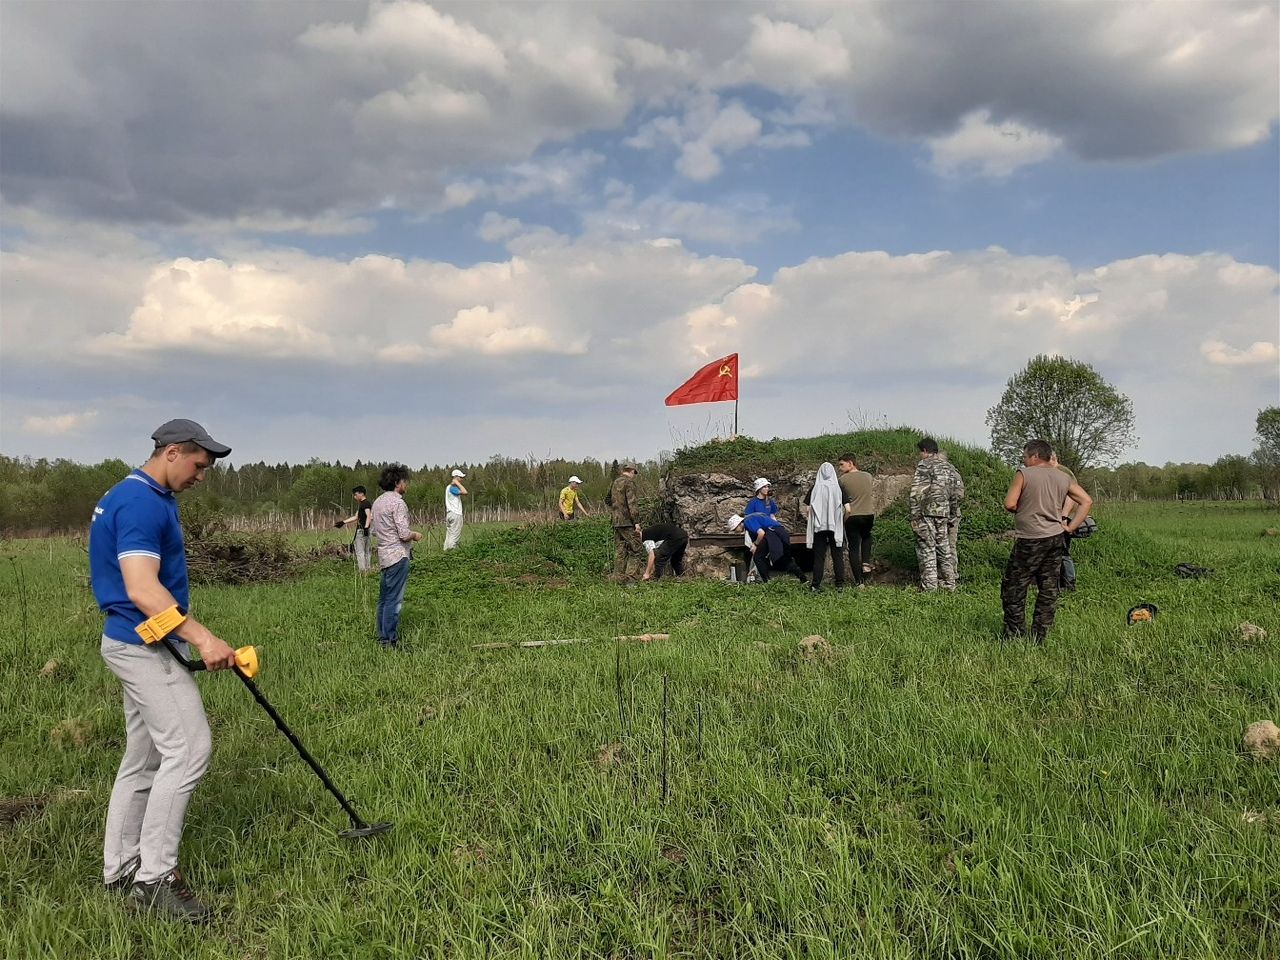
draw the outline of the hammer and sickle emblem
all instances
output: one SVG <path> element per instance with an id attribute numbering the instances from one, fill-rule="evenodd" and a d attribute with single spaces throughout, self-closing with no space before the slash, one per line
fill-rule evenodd
<path id="1" fill-rule="evenodd" d="M 727 364 L 725 364 L 720 367 L 719 374 L 720 377 L 727 377 L 732 376 L 732 372 L 731 367 Z"/>

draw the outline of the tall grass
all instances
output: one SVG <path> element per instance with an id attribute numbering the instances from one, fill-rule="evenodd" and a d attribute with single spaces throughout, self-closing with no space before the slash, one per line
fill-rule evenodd
<path id="1" fill-rule="evenodd" d="M 99 888 L 101 821 L 123 740 L 118 687 L 97 656 L 98 615 L 83 584 L 84 554 L 68 543 L 5 543 L 0 596 L 0 797 L 36 796 L 45 805 L 0 828 L 0 941 L 11 958 L 309 957 L 1275 958 L 1280 940 L 1280 768 L 1242 758 L 1237 745 L 1247 722 L 1280 715 L 1279 544 L 1258 536 L 1277 516 L 1250 504 L 1104 505 L 1099 536 L 1075 546 L 1081 590 L 1065 598 L 1046 649 L 999 644 L 998 576 L 1008 545 L 973 540 L 962 558 L 963 591 L 942 597 L 886 588 L 813 597 L 789 582 L 748 588 L 701 581 L 621 588 L 601 582 L 611 548 L 606 527 L 588 523 L 468 531 L 463 549 L 444 556 L 435 544 L 415 557 L 405 613 L 406 655 L 375 651 L 371 625 L 377 583 L 332 560 L 294 583 L 197 589 L 196 610 L 232 643 L 261 645 L 261 686 L 368 819 L 394 819 L 395 831 L 369 844 L 342 843 L 343 814 L 232 677 L 200 678 L 215 733 L 215 762 L 192 803 L 183 853 L 190 878 L 225 914 L 202 935 L 127 914 Z M 474 650 L 475 643 L 571 638 L 584 643 L 535 649 Z M 68 718 L 85 725 L 84 746 L 53 746 L 49 729 Z M 796 643 L 813 632 L 832 640 L 833 658 L 805 660 Z M 1126 628 L 1124 612 L 1139 600 L 1160 605 L 1155 623 Z M 1206 581 L 1178 580 L 1171 568 L 1184 560 L 1216 570 Z M 671 640 L 647 645 L 615 644 L 613 636 L 661 631 Z M 667 798 L 663 801 L 663 677 L 668 677 Z M 1264 626 L 1272 640 L 1246 642 L 1236 629 L 1242 619 Z"/>

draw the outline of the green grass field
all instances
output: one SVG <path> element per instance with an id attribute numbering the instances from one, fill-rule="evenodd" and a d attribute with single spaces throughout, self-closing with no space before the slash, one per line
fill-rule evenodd
<path id="1" fill-rule="evenodd" d="M 1280 957 L 1280 765 L 1247 760 L 1238 744 L 1248 722 L 1280 716 L 1280 540 L 1259 535 L 1280 516 L 1255 504 L 1112 504 L 1098 509 L 1102 532 L 1075 549 L 1080 579 L 1045 650 L 999 644 L 998 580 L 1008 544 L 962 540 L 962 591 L 951 596 L 887 588 L 812 597 L 792 581 L 747 588 L 703 581 L 622 588 L 603 583 L 610 534 L 599 524 L 470 531 L 462 550 L 447 556 L 432 548 L 416 557 L 404 615 L 406 654 L 380 654 L 371 634 L 377 584 L 334 559 L 283 585 L 196 588 L 195 610 L 231 644 L 259 644 L 265 666 L 258 683 L 369 820 L 394 820 L 392 834 L 354 845 L 335 838 L 346 817 L 231 675 L 200 678 L 215 737 L 215 762 L 192 803 L 183 847 L 188 878 L 224 915 L 201 932 L 128 915 L 100 886 L 101 823 L 124 738 L 117 685 L 96 653 L 100 621 L 85 584 L 86 556 L 72 541 L 7 541 L 0 552 L 0 799 L 0 943 L 9 958 L 389 958 L 396 957 L 1257 958 Z M 477 643 L 574 638 L 590 642 L 538 649 L 473 650 Z M 809 662 L 796 644 L 815 632 L 833 642 L 833 658 Z M 1160 605 L 1157 622 L 1126 628 L 1125 611 L 1142 601 Z M 1216 570 L 1206 581 L 1178 580 L 1171 567 L 1183 560 Z M 616 645 L 614 635 L 662 631 L 669 641 Z M 1236 627 L 1247 619 L 1267 629 L 1270 640 L 1244 641 Z M 667 681 L 667 793 L 663 798 L 663 679 Z"/>

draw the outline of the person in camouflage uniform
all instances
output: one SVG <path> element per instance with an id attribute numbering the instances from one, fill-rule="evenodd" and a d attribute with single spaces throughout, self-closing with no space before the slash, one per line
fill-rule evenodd
<path id="1" fill-rule="evenodd" d="M 959 502 L 953 479 L 954 468 L 938 457 L 938 444 L 927 436 L 917 444 L 920 457 L 910 491 L 910 521 L 915 536 L 922 591 L 934 591 L 940 588 L 951 591 L 956 588 L 956 578 L 948 530 L 953 512 L 958 516 Z"/>
<path id="2" fill-rule="evenodd" d="M 613 482 L 606 501 L 611 510 L 611 521 L 615 538 L 615 556 L 611 575 L 617 579 L 625 578 L 631 557 L 636 559 L 637 573 L 642 573 L 645 566 L 645 552 L 642 545 L 642 529 L 639 519 L 638 497 L 634 481 L 637 471 L 635 464 L 628 463 L 622 467 L 621 473 Z"/>
<path id="3" fill-rule="evenodd" d="M 958 535 L 961 519 L 961 506 L 965 493 L 963 480 L 957 468 L 950 462 L 946 452 L 940 450 L 938 456 L 941 463 L 941 467 L 949 471 L 952 484 L 951 508 L 948 526 L 948 537 L 951 549 L 953 567 L 958 583 L 959 575 L 958 548 Z"/>

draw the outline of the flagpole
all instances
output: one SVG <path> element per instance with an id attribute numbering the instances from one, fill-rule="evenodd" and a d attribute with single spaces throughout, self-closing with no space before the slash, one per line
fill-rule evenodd
<path id="1" fill-rule="evenodd" d="M 738 399 L 735 395 L 734 425 L 733 434 L 733 438 L 736 439 L 738 432 Z"/>

